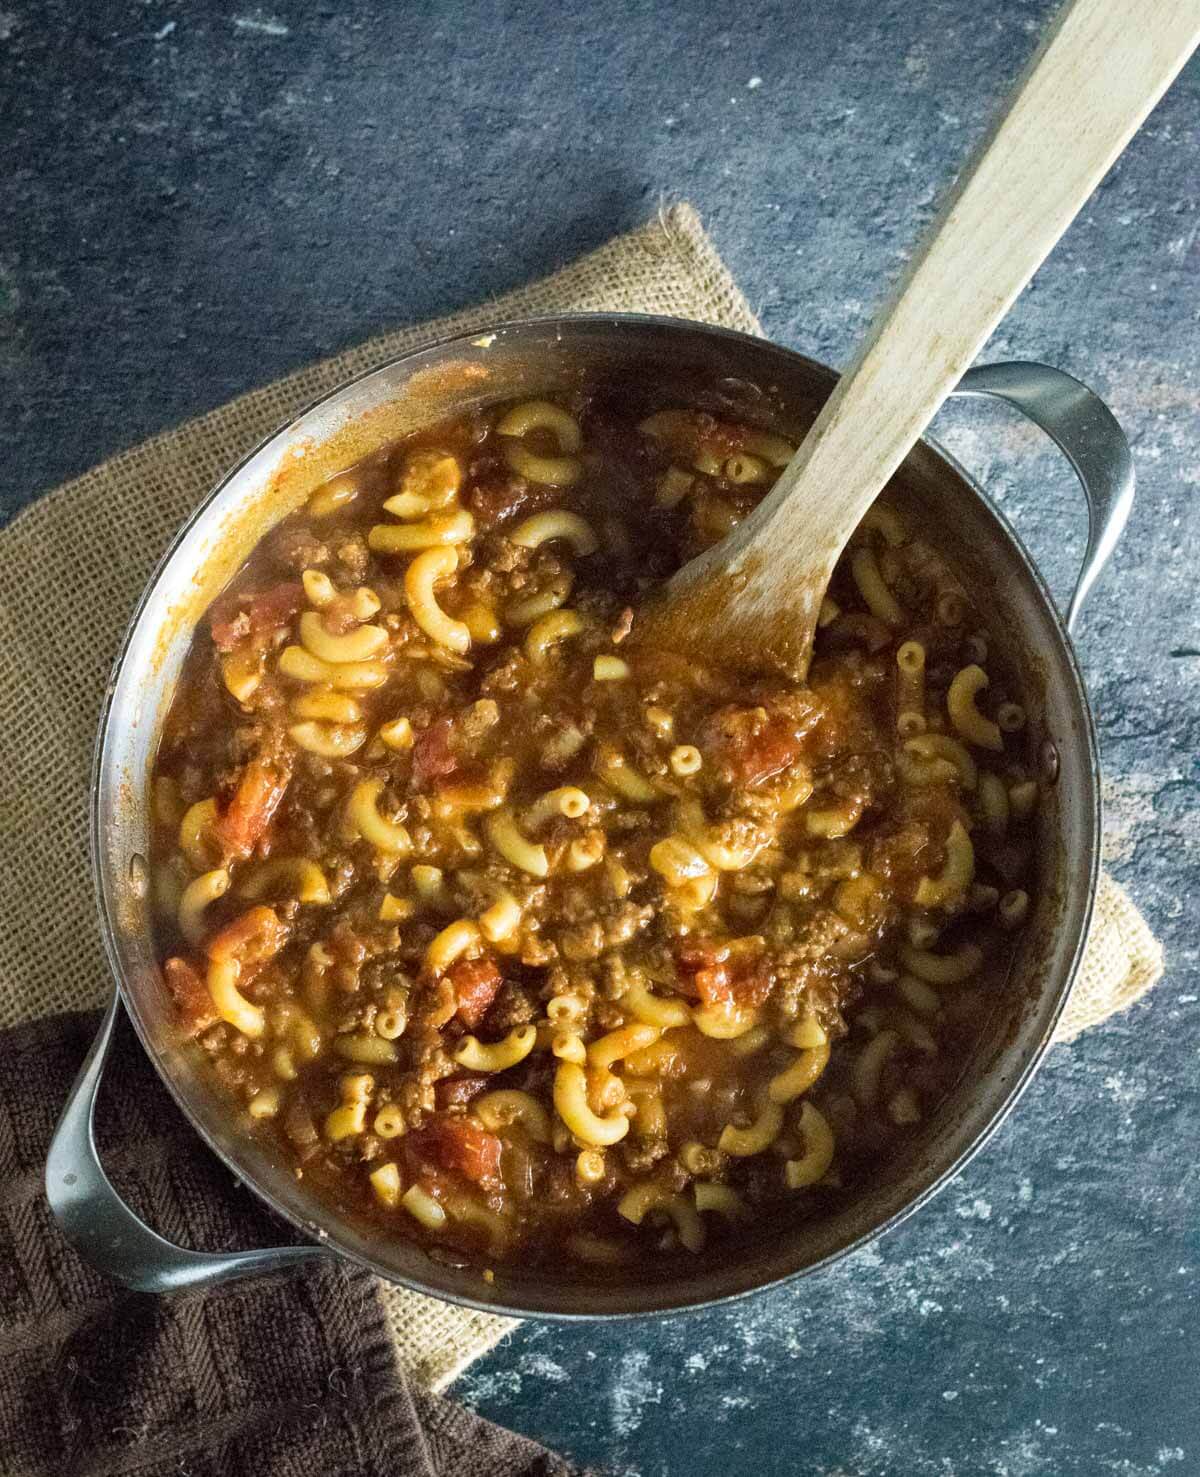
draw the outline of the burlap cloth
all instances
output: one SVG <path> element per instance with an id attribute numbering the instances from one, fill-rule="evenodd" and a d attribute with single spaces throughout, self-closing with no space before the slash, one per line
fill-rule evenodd
<path id="1" fill-rule="evenodd" d="M 97 1005 L 111 987 L 98 936 L 86 858 L 91 750 L 104 686 L 124 626 L 152 568 L 185 516 L 244 452 L 303 407 L 348 379 L 424 342 L 505 319 L 568 311 L 641 311 L 689 318 L 760 333 L 759 323 L 688 205 L 680 204 L 546 279 L 447 318 L 390 333 L 254 392 L 117 456 L 42 498 L 0 535 L 0 818 L 0 1028 L 54 1012 Z M 1085 961 L 1056 1038 L 1066 1041 L 1136 999 L 1162 974 L 1162 951 L 1121 886 L 1104 876 Z M 384 1296 L 402 1362 L 414 1377 L 438 1389 L 504 1335 L 514 1324 L 388 1287 Z"/>

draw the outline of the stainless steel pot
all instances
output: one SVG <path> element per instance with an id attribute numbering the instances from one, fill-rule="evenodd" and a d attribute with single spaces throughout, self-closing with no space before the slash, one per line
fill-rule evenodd
<path id="1" fill-rule="evenodd" d="M 417 424 L 481 403 L 575 384 L 581 375 L 652 384 L 663 399 L 676 395 L 799 434 L 835 382 L 835 372 L 802 356 L 744 335 L 678 321 L 634 316 L 579 316 L 509 325 L 414 352 L 345 386 L 280 430 L 227 476 L 181 531 L 139 603 L 114 671 L 99 733 L 94 772 L 92 851 L 102 929 L 118 988 L 58 1126 L 45 1173 L 50 1203 L 66 1234 L 85 1257 L 128 1286 L 150 1290 L 216 1283 L 334 1251 L 415 1290 L 501 1313 L 563 1317 L 623 1316 L 710 1305 L 814 1270 L 897 1224 L 931 1197 L 984 1144 L 1025 1087 L 1048 1044 L 1079 964 L 1092 909 L 1099 855 L 1099 768 L 1092 719 L 1069 637 L 1083 600 L 1121 533 L 1133 500 L 1133 473 L 1127 442 L 1105 405 L 1071 377 L 1042 365 L 1015 363 L 972 369 L 956 393 L 1004 398 L 1047 431 L 1072 461 L 1088 501 L 1089 547 L 1064 626 L 1021 543 L 970 475 L 928 440 L 918 445 L 899 474 L 903 495 L 925 535 L 947 547 L 1020 665 L 1031 722 L 1043 756 L 1040 856 L 1034 911 L 1004 1002 L 954 1094 L 874 1185 L 825 1217 L 771 1232 L 738 1254 L 679 1273 L 650 1268 L 614 1283 L 575 1269 L 500 1268 L 489 1285 L 473 1271 L 441 1264 L 415 1245 L 334 1213 L 298 1182 L 267 1140 L 253 1138 L 207 1075 L 196 1044 L 180 1040 L 154 959 L 144 884 L 148 775 L 163 719 L 198 615 L 262 534 L 332 471 Z M 123 1005 L 161 1077 L 204 1141 L 261 1198 L 313 1241 L 302 1245 L 218 1257 L 177 1248 L 149 1229 L 122 1203 L 99 1165 L 92 1129 L 94 1103 L 117 1012 Z"/>

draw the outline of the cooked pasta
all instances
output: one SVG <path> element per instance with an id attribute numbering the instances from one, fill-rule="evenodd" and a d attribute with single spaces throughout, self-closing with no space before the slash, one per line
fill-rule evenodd
<path id="1" fill-rule="evenodd" d="M 435 593 L 435 585 L 453 575 L 458 565 L 458 556 L 452 548 L 429 548 L 409 565 L 405 578 L 405 593 L 409 610 L 418 626 L 436 643 L 458 653 L 465 653 L 471 645 L 470 631 L 464 622 L 448 616 L 438 603 Z"/>
<path id="2" fill-rule="evenodd" d="M 470 540 L 474 531 L 474 522 L 469 512 L 460 509 L 449 513 L 434 514 L 419 523 L 374 526 L 368 532 L 368 546 L 376 553 L 394 555 L 461 544 Z"/>
<path id="3" fill-rule="evenodd" d="M 388 667 L 381 661 L 331 664 L 320 659 L 300 645 L 292 645 L 285 648 L 278 658 L 277 669 L 280 675 L 302 683 L 323 685 L 338 691 L 370 690 L 381 686 L 388 681 Z"/>
<path id="4" fill-rule="evenodd" d="M 522 1061 L 533 1049 L 536 1037 L 535 1027 L 525 1026 L 512 1029 L 501 1041 L 484 1044 L 472 1035 L 464 1037 L 454 1053 L 454 1061 L 472 1071 L 492 1073 L 504 1071 Z"/>
<path id="5" fill-rule="evenodd" d="M 548 401 L 530 401 L 516 407 L 500 419 L 495 428 L 497 436 L 503 438 L 502 452 L 510 467 L 518 474 L 532 481 L 555 487 L 570 486 L 579 478 L 582 464 L 571 454 L 582 446 L 579 425 L 568 412 Z M 550 455 L 533 451 L 525 439 L 537 432 L 548 434 L 553 440 L 560 455 Z"/>
<path id="6" fill-rule="evenodd" d="M 179 904 L 178 923 L 180 931 L 188 942 L 194 945 L 199 943 L 207 928 L 205 915 L 210 906 L 227 892 L 230 884 L 230 872 L 223 867 L 203 873 L 188 884 L 184 890 Z"/>
<path id="7" fill-rule="evenodd" d="M 577 556 L 587 556 L 598 549 L 598 541 L 592 527 L 579 515 L 563 509 L 532 515 L 512 530 L 510 537 L 512 542 L 524 548 L 537 548 L 546 543 L 560 540 L 566 542 Z"/>
<path id="8" fill-rule="evenodd" d="M 764 1103 L 756 1118 L 748 1126 L 740 1127 L 729 1124 L 723 1129 L 718 1140 L 718 1146 L 722 1152 L 741 1158 L 755 1156 L 764 1152 L 778 1136 L 783 1124 L 783 1108 L 772 1099 Z"/>
<path id="9" fill-rule="evenodd" d="M 556 1112 L 573 1135 L 586 1146 L 602 1146 L 615 1144 L 625 1137 L 629 1128 L 629 1118 L 618 1110 L 606 1116 L 596 1115 L 588 1102 L 587 1079 L 581 1064 L 561 1060 L 554 1078 L 553 1099 Z"/>
<path id="10" fill-rule="evenodd" d="M 976 703 L 977 695 L 988 686 L 989 679 L 983 668 L 973 663 L 961 669 L 951 682 L 946 699 L 948 713 L 952 724 L 958 734 L 966 741 L 986 749 L 999 752 L 1003 750 L 1003 740 L 1000 726 L 979 712 Z"/>
<path id="11" fill-rule="evenodd" d="M 391 856 L 404 857 L 411 853 L 412 843 L 408 830 L 401 824 L 386 819 L 379 811 L 379 800 L 384 788 L 384 780 L 378 779 L 361 780 L 352 790 L 346 806 L 346 817 L 353 832 L 379 851 Z"/>
<path id="12" fill-rule="evenodd" d="M 585 630 L 585 623 L 577 612 L 561 608 L 543 616 L 534 622 L 525 637 L 524 648 L 530 661 L 538 664 L 546 662 L 553 647 L 578 635 Z"/>
<path id="13" fill-rule="evenodd" d="M 343 635 L 334 635 L 329 632 L 318 612 L 308 611 L 299 616 L 299 633 L 303 648 L 318 660 L 331 665 L 366 662 L 376 657 L 386 648 L 388 640 L 386 631 L 381 626 L 368 624 L 360 625 Z"/>
<path id="14" fill-rule="evenodd" d="M 639 1260 L 706 1257 L 783 1216 L 819 1216 L 873 1175 L 937 1112 L 978 1040 L 1037 898 L 1037 695 L 919 518 L 885 496 L 864 519 L 824 598 L 808 682 L 723 668 L 705 651 L 662 651 L 645 635 L 638 612 L 656 583 L 737 524 L 765 493 L 798 438 L 599 387 L 489 408 L 417 434 L 334 476 L 271 533 L 207 614 L 184 669 L 154 766 L 151 856 L 164 985 L 243 1131 L 263 1136 L 322 1196 L 447 1257 L 489 1267 L 577 1260 L 608 1276 Z"/>
<path id="15" fill-rule="evenodd" d="M 276 856 L 262 862 L 249 864 L 240 877 L 237 890 L 238 896 L 255 900 L 280 894 L 293 897 L 300 903 L 315 905 L 328 905 L 332 899 L 325 873 L 317 863 L 303 856 Z"/>
<path id="16" fill-rule="evenodd" d="M 535 877 L 544 878 L 549 875 L 549 859 L 544 847 L 529 840 L 518 828 L 510 808 L 502 808 L 489 817 L 484 826 L 492 846 L 499 855 L 514 867 Z"/>

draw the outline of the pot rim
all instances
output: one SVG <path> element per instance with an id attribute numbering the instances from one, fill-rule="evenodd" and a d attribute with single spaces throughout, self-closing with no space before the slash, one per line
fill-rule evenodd
<path id="1" fill-rule="evenodd" d="M 266 1207 L 298 1231 L 394 1285 L 464 1307 L 501 1316 L 575 1323 L 673 1316 L 702 1311 L 788 1285 L 820 1271 L 898 1228 L 953 1180 L 989 1142 L 1024 1093 L 1045 1056 L 1079 971 L 1092 920 L 1100 869 L 1101 807 L 1099 754 L 1094 718 L 1073 644 L 1041 574 L 1012 525 L 975 478 L 934 437 L 924 436 L 916 443 L 934 452 L 978 497 L 999 526 L 1051 619 L 1073 684 L 1074 704 L 1083 721 L 1080 737 L 1086 749 L 1090 804 L 1086 891 L 1075 948 L 1039 1038 L 1024 1050 L 1024 1059 L 1007 1092 L 983 1128 L 914 1195 L 879 1223 L 805 1265 L 755 1284 L 695 1300 L 680 1299 L 646 1308 L 593 1311 L 545 1309 L 446 1289 L 421 1276 L 395 1274 L 340 1239 L 338 1222 L 329 1211 L 321 1222 L 304 1222 L 239 1165 L 199 1122 L 152 1039 L 130 985 L 119 946 L 113 883 L 103 863 L 101 796 L 117 687 L 135 634 L 167 568 L 186 537 L 248 463 L 312 412 L 337 400 L 373 376 L 456 346 L 477 347 L 479 339 L 576 326 L 650 327 L 700 338 L 733 341 L 836 380 L 837 371 L 810 356 L 742 331 L 670 316 L 632 313 L 571 313 L 506 320 L 434 339 L 384 361 L 343 382 L 289 416 L 229 468 L 184 521 L 151 572 L 127 624 L 110 672 L 93 748 L 89 833 L 90 862 L 104 949 L 119 995 L 141 1044 L 164 1085 L 200 1140 Z"/>

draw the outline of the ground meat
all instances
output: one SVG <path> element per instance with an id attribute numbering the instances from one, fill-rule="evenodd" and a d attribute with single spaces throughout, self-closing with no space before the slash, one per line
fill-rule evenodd
<path id="1" fill-rule="evenodd" d="M 813 996 L 828 991 L 831 970 L 837 971 L 837 963 L 828 959 L 829 952 L 847 933 L 847 925 L 832 912 L 821 910 L 805 926 L 790 945 L 780 949 L 772 956 L 775 979 L 772 1003 L 782 1018 L 793 1019 L 808 1008 Z"/>
<path id="2" fill-rule="evenodd" d="M 594 1011 L 595 1022 L 598 1029 L 605 1031 L 613 1030 L 625 1023 L 625 1013 L 619 1005 L 608 998 L 597 1001 Z"/>
<path id="3" fill-rule="evenodd" d="M 452 774 L 458 767 L 459 761 L 451 746 L 453 722 L 449 717 L 443 717 L 430 725 L 417 737 L 412 750 L 411 782 L 415 790 L 425 789 L 434 781 Z"/>
<path id="4" fill-rule="evenodd" d="M 357 535 L 345 539 L 337 545 L 335 552 L 338 564 L 353 584 L 361 583 L 365 575 L 370 562 L 370 554 L 364 537 Z"/>
<path id="5" fill-rule="evenodd" d="M 730 884 L 733 892 L 742 896 L 756 897 L 770 892 L 776 884 L 773 875 L 768 871 L 751 867 L 733 874 Z"/>
<path id="6" fill-rule="evenodd" d="M 502 1034 L 514 1028 L 531 1023 L 537 1019 L 540 1013 L 538 1001 L 532 988 L 512 980 L 506 980 L 501 986 L 495 1000 L 487 1013 L 486 1026 L 488 1033 Z"/>
<path id="7" fill-rule="evenodd" d="M 455 721 L 456 734 L 463 745 L 468 748 L 474 748 L 486 733 L 499 722 L 500 711 L 496 702 L 491 699 L 481 699 L 471 704 Z"/>
<path id="8" fill-rule="evenodd" d="M 378 1009 L 374 1002 L 358 1000 L 348 1006 L 338 1015 L 336 1028 L 339 1035 L 371 1030 Z"/>
<path id="9" fill-rule="evenodd" d="M 227 1050 L 232 1036 L 232 1028 L 223 1023 L 219 1022 L 206 1030 L 197 1038 L 200 1046 L 208 1053 L 215 1055 Z"/>
<path id="10" fill-rule="evenodd" d="M 620 1145 L 619 1152 L 625 1167 L 633 1174 L 645 1174 L 669 1154 L 669 1146 L 665 1138 L 652 1137 L 627 1139 Z"/>
<path id="11" fill-rule="evenodd" d="M 272 552 L 279 563 L 288 568 L 298 571 L 326 564 L 330 557 L 329 549 L 311 530 L 303 527 L 289 527 L 285 525 L 272 536 Z"/>
<path id="12" fill-rule="evenodd" d="M 467 1073 L 441 1079 L 435 1085 L 435 1101 L 437 1109 L 441 1110 L 453 1106 L 466 1105 L 489 1088 L 490 1079 L 486 1074 L 476 1073 Z"/>
<path id="13" fill-rule="evenodd" d="M 248 1086 L 250 1079 L 246 1064 L 234 1057 L 224 1056 L 213 1059 L 213 1067 L 217 1075 L 228 1089 L 237 1095 L 243 1095 L 241 1091 Z"/>
<path id="14" fill-rule="evenodd" d="M 484 567 L 496 574 L 509 574 L 518 569 L 526 567 L 530 561 L 530 551 L 511 542 L 500 534 L 493 534 L 483 537 L 480 546 L 480 559 Z"/>
<path id="15" fill-rule="evenodd" d="M 368 946 L 349 920 L 343 918 L 338 921 L 330 936 L 330 949 L 342 961 L 360 966 L 368 956 Z"/>
<path id="16" fill-rule="evenodd" d="M 604 932 L 598 920 L 593 919 L 570 926 L 558 932 L 555 939 L 564 958 L 575 961 L 584 961 L 598 958 L 603 951 L 605 945 Z"/>
<path id="17" fill-rule="evenodd" d="M 356 867 L 352 857 L 344 853 L 334 852 L 324 859 L 324 869 L 329 890 L 335 900 L 339 899 L 350 890 L 356 880 Z"/>
<path id="18" fill-rule="evenodd" d="M 568 718 L 556 718 L 539 726 L 551 728 L 550 736 L 544 744 L 539 755 L 539 761 L 542 767 L 551 770 L 557 770 L 569 764 L 586 744 L 588 725 Z"/>
<path id="19" fill-rule="evenodd" d="M 404 1116 L 405 1123 L 410 1127 L 419 1127 L 436 1108 L 436 1096 L 434 1083 L 423 1082 L 415 1078 L 409 1078 L 400 1084 L 397 1100 Z"/>
<path id="20" fill-rule="evenodd" d="M 625 900 L 607 912 L 601 919 L 606 949 L 617 947 L 629 941 L 651 921 L 655 910 L 650 904 L 640 905 Z"/>
<path id="21" fill-rule="evenodd" d="M 583 1197 L 576 1181 L 573 1160 L 556 1158 L 548 1166 L 544 1179 L 544 1191 L 547 1202 L 555 1207 L 568 1207 L 581 1205 Z"/>
<path id="22" fill-rule="evenodd" d="M 520 648 L 513 647 L 508 649 L 492 667 L 481 677 L 480 690 L 486 694 L 500 694 L 511 693 L 521 686 L 529 663 Z"/>
<path id="23" fill-rule="evenodd" d="M 873 836 L 867 849 L 866 866 L 871 873 L 902 888 L 909 897 L 924 871 L 931 839 L 928 825 L 916 820 L 899 825 L 887 825 Z"/>
<path id="24" fill-rule="evenodd" d="M 383 1142 L 375 1134 L 365 1133 L 357 1142 L 355 1151 L 360 1162 L 369 1163 L 380 1156 L 383 1151 Z"/>
<path id="25" fill-rule="evenodd" d="M 490 529 L 512 519 L 529 505 L 534 495 L 530 484 L 523 478 L 515 475 L 505 476 L 492 473 L 476 483 L 467 496 L 467 504 L 482 529 Z"/>
<path id="26" fill-rule="evenodd" d="M 558 956 L 554 944 L 527 931 L 522 931 L 519 958 L 522 964 L 531 967 L 539 967 L 549 964 Z"/>
<path id="27" fill-rule="evenodd" d="M 568 928 L 558 931 L 555 936 L 559 948 L 566 960 L 589 961 L 597 958 L 609 949 L 625 944 L 646 926 L 654 915 L 654 908 L 648 904 L 638 904 L 628 900 L 612 902 L 598 902 L 581 889 L 572 889 L 564 911 L 574 920 Z"/>
<path id="28" fill-rule="evenodd" d="M 292 1099 L 285 1108 L 282 1120 L 283 1131 L 297 1149 L 302 1160 L 308 1159 L 319 1150 L 320 1140 L 313 1116 L 307 1104 L 297 1099 Z"/>
<path id="29" fill-rule="evenodd" d="M 892 767 L 889 757 L 880 750 L 850 755 L 836 765 L 830 776 L 830 788 L 839 798 L 857 800 L 865 809 L 872 804 L 876 796 L 891 785 Z"/>

